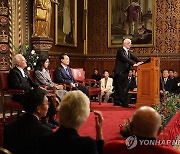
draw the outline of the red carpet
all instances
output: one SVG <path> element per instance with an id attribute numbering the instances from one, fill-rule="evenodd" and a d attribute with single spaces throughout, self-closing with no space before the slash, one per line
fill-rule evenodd
<path id="1" fill-rule="evenodd" d="M 102 103 L 100 106 L 97 102 L 95 103 L 91 103 L 91 107 L 93 110 L 97 110 L 102 111 L 102 112 L 104 119 L 103 128 L 104 140 L 107 141 L 108 141 L 121 138 L 121 137 L 119 134 L 119 124 L 123 124 L 124 123 L 124 119 L 131 118 L 135 110 L 135 108 L 129 108 L 131 109 L 114 106 L 113 105 L 112 103 Z M 93 112 L 91 112 L 89 117 L 83 126 L 80 128 L 79 133 L 82 136 L 90 136 L 95 139 L 96 138 L 95 131 L 95 121 Z"/>
<path id="2" fill-rule="evenodd" d="M 104 140 L 107 141 L 113 140 L 116 139 L 122 139 L 122 138 L 119 133 L 119 124 L 123 124 L 125 119 L 129 118 L 130 120 L 135 110 L 135 108 L 124 108 L 115 106 L 114 107 L 112 103 L 102 103 L 100 106 L 97 102 L 93 102 L 91 103 L 91 107 L 93 110 L 97 110 L 102 111 L 102 112 L 104 119 L 103 128 Z M 175 138 L 180 131 L 180 123 L 179 119 L 180 115 L 180 111 L 175 115 L 168 124 L 163 135 L 162 134 L 161 139 L 175 139 Z M 91 112 L 89 117 L 82 127 L 80 128 L 79 133 L 82 136 L 90 136 L 95 139 L 96 138 L 95 131 L 95 121 L 93 112 Z M 2 141 L 3 129 L 2 125 L 0 125 L 0 148 L 2 145 Z M 2 120 L 2 118 L 0 121 L 1 124 Z"/>

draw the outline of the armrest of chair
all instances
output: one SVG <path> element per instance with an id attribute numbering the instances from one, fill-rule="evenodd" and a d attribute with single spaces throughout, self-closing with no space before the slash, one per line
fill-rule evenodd
<path id="1" fill-rule="evenodd" d="M 23 90 L 18 90 L 12 89 L 8 89 L 6 92 L 9 94 L 24 94 L 26 92 Z"/>
<path id="2" fill-rule="evenodd" d="M 85 79 L 85 84 L 89 86 L 90 88 L 92 84 L 92 83 L 97 84 L 99 84 L 97 83 L 99 82 L 94 79 Z"/>

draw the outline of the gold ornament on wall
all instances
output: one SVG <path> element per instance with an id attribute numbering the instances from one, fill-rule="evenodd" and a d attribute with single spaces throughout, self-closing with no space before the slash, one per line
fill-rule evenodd
<path id="1" fill-rule="evenodd" d="M 6 58 L 3 56 L 0 60 L 0 70 L 8 70 L 9 69 L 9 65 Z"/>
<path id="2" fill-rule="evenodd" d="M 0 43 L 7 43 L 8 41 L 8 35 L 5 34 L 5 30 L 2 30 L 2 34 L 0 36 Z"/>
<path id="3" fill-rule="evenodd" d="M 4 6 L 4 2 L 1 2 L 0 13 L 0 15 L 8 15 L 8 8 Z"/>

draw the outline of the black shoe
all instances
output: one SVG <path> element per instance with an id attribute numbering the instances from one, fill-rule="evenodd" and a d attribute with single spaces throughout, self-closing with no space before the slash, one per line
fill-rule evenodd
<path id="1" fill-rule="evenodd" d="M 43 122 L 43 124 L 44 124 L 52 129 L 54 129 L 58 126 L 51 124 L 52 123 L 45 121 L 47 122 Z"/>
<path id="2" fill-rule="evenodd" d="M 51 119 L 50 121 L 49 119 L 49 123 L 53 124 L 54 125 L 59 126 L 58 120 L 57 122 L 55 119 Z"/>
<path id="3" fill-rule="evenodd" d="M 127 105 L 124 106 L 124 105 L 121 107 L 128 108 L 133 108 L 131 106 Z"/>
<path id="4" fill-rule="evenodd" d="M 114 106 L 120 106 L 122 105 L 118 103 L 114 103 Z"/>

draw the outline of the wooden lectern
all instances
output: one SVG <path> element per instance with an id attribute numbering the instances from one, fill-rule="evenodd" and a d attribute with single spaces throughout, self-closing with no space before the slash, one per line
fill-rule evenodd
<path id="1" fill-rule="evenodd" d="M 158 57 L 151 57 L 148 63 L 145 63 L 139 66 L 138 65 L 137 71 L 138 75 L 137 94 L 137 99 L 136 108 L 138 108 L 142 106 L 150 106 L 154 104 L 159 104 L 160 102 L 160 58 Z"/>

